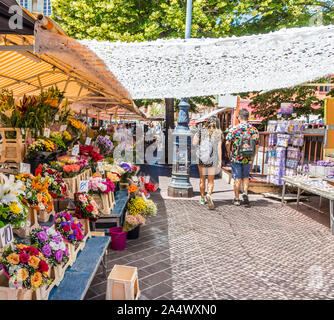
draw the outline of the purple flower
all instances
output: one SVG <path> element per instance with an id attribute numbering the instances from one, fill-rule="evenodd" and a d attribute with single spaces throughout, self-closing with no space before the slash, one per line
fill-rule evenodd
<path id="1" fill-rule="evenodd" d="M 62 261 L 63 257 L 63 251 L 61 250 L 57 250 L 54 252 L 54 256 L 58 263 L 60 263 Z"/>
<path id="2" fill-rule="evenodd" d="M 120 163 L 120 167 L 121 167 L 125 170 L 129 172 L 132 172 L 132 169 L 130 165 L 126 163 L 122 163 L 121 165 Z"/>
<path id="3" fill-rule="evenodd" d="M 38 238 L 40 242 L 46 242 L 48 240 L 48 236 L 46 232 L 44 231 L 40 231 L 42 232 L 38 232 L 36 235 Z"/>
<path id="4" fill-rule="evenodd" d="M 45 231 L 49 229 L 49 227 L 45 226 L 44 226 L 41 228 Z"/>
<path id="5" fill-rule="evenodd" d="M 66 256 L 70 255 L 69 254 L 69 251 L 67 245 L 64 252 L 65 257 Z"/>
<path id="6" fill-rule="evenodd" d="M 70 240 L 75 240 L 75 238 L 74 234 L 70 234 L 68 238 Z"/>
<path id="7" fill-rule="evenodd" d="M 41 249 L 42 250 L 40 250 L 43 255 L 47 258 L 49 258 L 51 256 L 52 250 L 49 244 L 45 244 Z"/>
<path id="8" fill-rule="evenodd" d="M 59 236 L 55 236 L 51 239 L 57 244 L 59 244 L 61 242 L 61 238 Z"/>

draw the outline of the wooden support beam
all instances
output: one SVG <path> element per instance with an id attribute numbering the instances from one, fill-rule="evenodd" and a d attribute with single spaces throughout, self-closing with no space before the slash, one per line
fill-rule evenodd
<path id="1" fill-rule="evenodd" d="M 33 45 L 0 45 L 0 51 L 33 51 Z"/>

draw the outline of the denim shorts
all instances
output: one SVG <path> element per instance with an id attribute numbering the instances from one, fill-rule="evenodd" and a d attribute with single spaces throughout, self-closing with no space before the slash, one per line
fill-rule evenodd
<path id="1" fill-rule="evenodd" d="M 235 179 L 249 178 L 250 168 L 251 170 L 251 164 L 247 163 L 245 163 L 247 164 L 231 162 L 232 172 L 232 178 Z"/>

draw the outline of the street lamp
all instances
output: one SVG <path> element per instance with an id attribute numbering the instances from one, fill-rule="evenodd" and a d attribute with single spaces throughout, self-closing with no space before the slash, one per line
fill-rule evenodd
<path id="1" fill-rule="evenodd" d="M 189 120 L 189 106 L 188 98 L 182 98 L 179 104 L 179 113 L 177 121 L 177 125 L 173 133 L 174 139 L 173 168 L 172 166 L 172 178 L 168 188 L 168 196 L 175 197 L 184 197 L 188 198 L 193 196 L 193 188 L 189 181 L 191 150 L 191 133 L 188 126 Z M 185 33 L 185 39 L 189 39 L 191 35 L 192 1 L 193 0 L 187 0 L 186 26 Z"/>

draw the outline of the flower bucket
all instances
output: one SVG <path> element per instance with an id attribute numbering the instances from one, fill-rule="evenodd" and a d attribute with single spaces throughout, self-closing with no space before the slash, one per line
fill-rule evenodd
<path id="1" fill-rule="evenodd" d="M 126 246 L 127 232 L 123 232 L 123 227 L 112 227 L 114 228 L 110 228 L 109 231 L 111 235 L 111 245 L 112 249 L 117 250 L 124 250 Z"/>
<path id="2" fill-rule="evenodd" d="M 133 229 L 129 231 L 128 231 L 127 235 L 127 239 L 137 239 L 139 238 L 140 226 L 138 226 Z"/>

